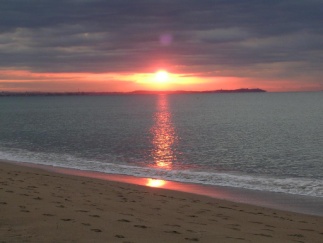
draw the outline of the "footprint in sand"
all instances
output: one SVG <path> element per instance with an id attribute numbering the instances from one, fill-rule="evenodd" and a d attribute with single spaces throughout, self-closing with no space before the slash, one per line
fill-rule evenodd
<path id="1" fill-rule="evenodd" d="M 240 227 L 240 225 L 238 224 L 228 224 L 229 226 Z"/>
<path id="2" fill-rule="evenodd" d="M 234 228 L 230 228 L 231 230 L 242 231 L 238 228 L 232 227 Z"/>
<path id="3" fill-rule="evenodd" d="M 233 208 L 222 206 L 218 206 L 218 208 L 227 209 L 232 210 Z"/>
<path id="4" fill-rule="evenodd" d="M 182 234 L 181 233 L 175 230 L 171 231 L 163 231 L 166 233 L 178 234 Z"/>
<path id="5" fill-rule="evenodd" d="M 275 226 L 269 225 L 265 225 L 265 226 L 273 228 L 277 228 Z"/>
<path id="6" fill-rule="evenodd" d="M 120 213 L 121 215 L 134 216 L 133 214 L 127 213 Z"/>
<path id="7" fill-rule="evenodd" d="M 218 220 L 212 219 L 208 219 L 209 221 L 218 222 Z"/>
<path id="8" fill-rule="evenodd" d="M 298 237 L 300 238 L 305 237 L 301 234 L 290 234 L 289 236 Z"/>
<path id="9" fill-rule="evenodd" d="M 314 232 L 316 230 L 310 229 L 301 229 L 299 230 L 305 231 Z"/>
<path id="10" fill-rule="evenodd" d="M 180 225 L 174 224 L 163 224 L 166 226 L 178 227 L 182 227 Z"/>
<path id="11" fill-rule="evenodd" d="M 185 240 L 192 241 L 199 241 L 199 239 L 197 238 L 185 238 Z"/>
<path id="12" fill-rule="evenodd" d="M 92 229 L 90 230 L 98 233 L 103 231 L 100 229 Z"/>
<path id="13" fill-rule="evenodd" d="M 265 229 L 267 228 L 261 230 L 273 232 L 275 231 L 271 229 Z"/>
<path id="14" fill-rule="evenodd" d="M 241 240 L 245 241 L 245 239 L 243 238 L 238 238 L 227 236 L 226 238 L 228 239 Z"/>
<path id="15" fill-rule="evenodd" d="M 196 233 L 196 231 L 188 229 L 187 232 Z"/>
<path id="16" fill-rule="evenodd" d="M 28 185 L 30 186 L 26 186 L 29 188 L 35 189 L 39 187 Z"/>
<path id="17" fill-rule="evenodd" d="M 134 225 L 134 227 L 139 228 L 145 229 L 148 228 L 147 226 L 143 225 Z"/>
<path id="18" fill-rule="evenodd" d="M 253 234 L 259 236 L 268 237 L 272 238 L 272 236 L 271 235 L 263 234 Z"/>
<path id="19" fill-rule="evenodd" d="M 187 223 L 198 225 L 203 225 L 204 226 L 208 224 L 203 223 L 193 222 L 189 222 Z"/>
<path id="20" fill-rule="evenodd" d="M 116 238 L 126 238 L 122 235 L 116 234 L 118 235 L 115 235 Z"/>
<path id="21" fill-rule="evenodd" d="M 122 222 L 132 222 L 130 220 L 124 219 L 120 219 L 117 221 Z"/>
<path id="22" fill-rule="evenodd" d="M 262 222 L 254 221 L 249 221 L 250 223 L 259 224 L 264 224 Z"/>

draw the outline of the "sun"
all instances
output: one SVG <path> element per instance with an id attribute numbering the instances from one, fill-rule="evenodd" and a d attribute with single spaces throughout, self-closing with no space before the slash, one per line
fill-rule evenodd
<path id="1" fill-rule="evenodd" d="M 156 72 L 155 75 L 155 81 L 157 82 L 164 83 L 168 81 L 169 79 L 169 75 L 167 71 L 163 70 L 160 70 Z"/>

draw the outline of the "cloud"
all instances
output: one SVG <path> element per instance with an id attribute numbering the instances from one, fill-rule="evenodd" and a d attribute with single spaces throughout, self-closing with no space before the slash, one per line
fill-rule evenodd
<path id="1" fill-rule="evenodd" d="M 278 75 L 294 77 L 303 70 L 313 70 L 306 78 L 316 80 L 323 72 L 320 67 L 323 66 L 323 30 L 321 26 L 323 19 L 323 3 L 319 0 L 278 0 L 268 1 L 250 0 L 246 1 L 236 0 L 155 0 L 107 0 L 71 0 L 67 1 L 33 0 L 29 1 L 19 0 L 12 0 L 3 2 L 0 11 L 0 69 L 22 69 L 37 72 L 86 72 L 100 73 L 111 72 L 151 72 L 159 66 L 167 66 L 171 71 L 181 73 L 199 73 L 203 76 L 216 75 L 243 77 L 247 74 L 261 77 L 254 69 L 261 65 L 264 78 L 273 78 L 277 75 L 272 68 L 280 67 Z M 297 65 L 284 65 L 284 63 L 297 63 Z"/>

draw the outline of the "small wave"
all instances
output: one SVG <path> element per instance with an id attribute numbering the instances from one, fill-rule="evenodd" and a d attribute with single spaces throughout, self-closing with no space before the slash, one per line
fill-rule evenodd
<path id="1" fill-rule="evenodd" d="M 323 180 L 306 178 L 277 178 L 266 176 L 249 175 L 218 172 L 212 172 L 189 170 L 167 170 L 150 167 L 143 167 L 124 164 L 117 164 L 116 157 L 107 158 L 114 163 L 108 163 L 80 158 L 67 154 L 32 152 L 20 149 L 4 148 L 0 149 L 0 158 L 7 160 L 32 163 L 74 169 L 107 173 L 112 174 L 118 174 L 142 177 L 148 177 L 181 182 L 233 187 L 264 191 L 276 192 L 308 196 L 323 197 Z"/>

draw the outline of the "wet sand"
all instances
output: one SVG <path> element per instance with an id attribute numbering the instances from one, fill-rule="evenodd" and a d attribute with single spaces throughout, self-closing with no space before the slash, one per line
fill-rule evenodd
<path id="1" fill-rule="evenodd" d="M 322 242 L 323 236 L 323 217 L 306 215 L 220 200 L 204 196 L 175 191 L 137 185 L 57 173 L 37 168 L 32 168 L 19 165 L 0 162 L 0 242 L 138 242 Z"/>

